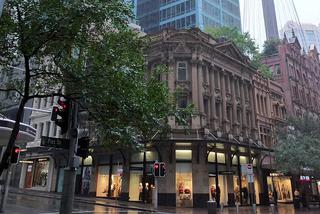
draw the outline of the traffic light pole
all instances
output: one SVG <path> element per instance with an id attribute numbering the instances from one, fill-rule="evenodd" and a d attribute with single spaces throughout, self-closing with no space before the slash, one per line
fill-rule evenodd
<path id="1" fill-rule="evenodd" d="M 157 209 L 158 205 L 158 177 L 155 176 L 154 179 L 154 191 L 153 189 L 154 194 L 153 199 L 154 199 L 153 203 L 154 207 L 154 209 Z"/>
<path id="2" fill-rule="evenodd" d="M 75 159 L 77 158 L 75 154 L 76 154 L 78 134 L 77 132 L 78 108 L 78 104 L 72 101 L 71 103 L 71 107 L 69 115 L 69 130 L 66 135 L 70 137 L 69 156 L 68 166 L 64 170 L 63 190 L 60 205 L 60 214 L 70 214 L 72 213 L 74 197 L 76 177 L 76 166 L 77 168 Z"/>

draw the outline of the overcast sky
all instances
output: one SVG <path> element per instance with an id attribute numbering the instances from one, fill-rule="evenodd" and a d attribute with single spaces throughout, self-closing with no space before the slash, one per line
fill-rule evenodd
<path id="1" fill-rule="evenodd" d="M 320 22 L 320 0 L 293 0 L 295 4 L 297 11 L 298 14 L 301 22 L 305 23 L 305 22 L 314 24 L 318 25 Z"/>
<path id="2" fill-rule="evenodd" d="M 286 22 L 290 20 L 297 21 L 294 15 L 294 10 L 293 5 L 289 4 L 293 1 L 298 15 L 301 23 L 309 23 L 320 26 L 320 0 L 274 0 L 275 4 L 277 17 L 278 27 L 279 31 L 283 27 Z M 261 46 L 265 40 L 265 33 L 264 26 L 261 0 L 240 0 L 240 5 L 242 24 L 242 30 L 245 32 L 249 32 L 256 41 Z"/>

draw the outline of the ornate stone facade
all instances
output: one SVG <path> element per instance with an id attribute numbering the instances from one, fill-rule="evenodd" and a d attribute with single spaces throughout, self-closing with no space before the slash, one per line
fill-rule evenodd
<path id="1" fill-rule="evenodd" d="M 185 94 L 180 98 L 185 100 L 188 104 L 192 103 L 195 107 L 196 113 L 191 122 L 191 126 L 193 130 L 208 129 L 212 132 L 235 136 L 242 138 L 246 138 L 257 139 L 257 128 L 253 94 L 253 78 L 255 71 L 248 61 L 246 57 L 242 55 L 232 42 L 217 41 L 208 35 L 196 29 L 190 30 L 165 30 L 154 37 L 147 54 L 147 60 L 150 69 L 159 64 L 166 64 L 171 72 L 164 74 L 161 79 L 168 82 L 168 85 L 171 91 L 181 88 Z M 180 65 L 185 66 L 185 73 L 183 77 L 179 74 Z M 173 129 L 179 129 L 173 118 L 171 124 Z"/>
<path id="2" fill-rule="evenodd" d="M 264 59 L 264 63 L 270 67 L 274 72 L 274 78 L 277 83 L 283 87 L 285 99 L 285 105 L 288 115 L 301 117 L 306 112 L 308 112 L 317 118 L 320 112 L 320 98 L 319 94 L 320 84 L 320 68 L 318 52 L 315 46 L 312 46 L 307 55 L 302 49 L 297 39 L 293 34 L 293 38 L 288 39 L 285 37 L 278 48 L 278 53 Z"/>

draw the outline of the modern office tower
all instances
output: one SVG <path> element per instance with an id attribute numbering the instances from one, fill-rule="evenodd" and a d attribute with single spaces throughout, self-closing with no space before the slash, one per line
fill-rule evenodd
<path id="1" fill-rule="evenodd" d="M 202 30 L 209 26 L 214 27 L 224 26 L 235 27 L 241 30 L 240 12 L 239 5 L 239 0 L 135 0 L 134 4 L 136 16 L 141 26 L 146 33 L 153 33 L 167 27 L 172 28 L 180 29 L 196 27 L 200 28 Z"/>
<path id="2" fill-rule="evenodd" d="M 263 11 L 265 26 L 266 36 L 267 40 L 272 39 L 277 39 L 279 38 L 277 22 L 276 14 L 275 9 L 274 0 L 262 0 Z"/>
<path id="3" fill-rule="evenodd" d="M 287 38 L 291 38 L 294 36 L 298 38 L 300 44 L 305 51 L 308 52 L 313 45 L 316 46 L 316 47 L 319 52 L 320 48 L 320 26 L 317 26 L 313 24 L 301 23 L 301 25 L 295 22 L 291 21 L 290 21 L 285 24 L 285 26 L 280 30 L 280 34 L 283 38 L 284 34 L 285 34 Z"/>

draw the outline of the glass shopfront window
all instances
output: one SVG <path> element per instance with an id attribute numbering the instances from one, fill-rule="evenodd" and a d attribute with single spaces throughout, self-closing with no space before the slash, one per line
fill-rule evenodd
<path id="1" fill-rule="evenodd" d="M 142 172 L 143 166 L 142 164 L 140 165 L 134 167 L 136 168 L 132 167 L 133 170 L 130 170 L 130 178 L 129 195 L 129 200 L 132 201 L 142 201 L 143 186 L 142 184 L 143 170 Z M 139 170 L 140 169 L 142 170 Z"/>
<path id="2" fill-rule="evenodd" d="M 273 191 L 274 189 L 277 193 L 278 202 L 292 202 L 293 200 L 293 195 L 291 182 L 290 177 L 284 176 L 274 177 L 268 176 L 267 179 L 268 186 L 269 202 L 274 201 L 274 196 Z"/>
<path id="3" fill-rule="evenodd" d="M 35 162 L 35 168 L 32 185 L 34 187 L 46 187 L 48 182 L 48 178 L 49 166 L 50 162 L 48 159 L 44 158 L 45 159 L 37 159 Z"/>
<path id="4" fill-rule="evenodd" d="M 177 207 L 192 207 L 192 196 L 193 192 L 192 187 L 192 164 L 190 163 L 176 163 L 176 201 Z"/>
<path id="5" fill-rule="evenodd" d="M 99 166 L 98 171 L 97 183 L 96 194 L 97 197 L 107 197 L 108 193 L 109 179 L 109 166 Z"/>
<path id="6" fill-rule="evenodd" d="M 241 189 L 240 187 L 239 176 L 235 175 L 233 177 L 234 187 L 234 191 L 236 202 L 238 202 L 242 204 L 242 205 L 246 205 L 250 203 L 250 199 L 249 186 L 248 180 L 246 175 L 242 175 L 241 178 Z M 254 181 L 255 199 L 257 204 L 261 203 L 260 202 L 259 199 L 259 186 L 257 177 L 254 174 Z M 242 201 L 241 203 L 241 199 L 242 197 Z"/>
<path id="7" fill-rule="evenodd" d="M 228 200 L 227 197 L 227 176 L 225 175 L 218 175 L 218 185 L 217 187 L 216 181 L 216 175 L 212 176 L 209 176 L 209 198 L 213 200 L 213 198 L 214 196 L 216 201 L 220 200 L 220 204 L 222 204 L 226 205 Z M 220 198 L 218 198 L 219 196 L 219 194 L 217 194 L 217 188 L 218 186 L 220 190 Z"/>
<path id="8" fill-rule="evenodd" d="M 108 197 L 113 197 L 117 198 L 120 197 L 121 192 L 122 178 L 122 165 L 115 165 L 112 167 L 111 184 L 111 195 Z"/>

